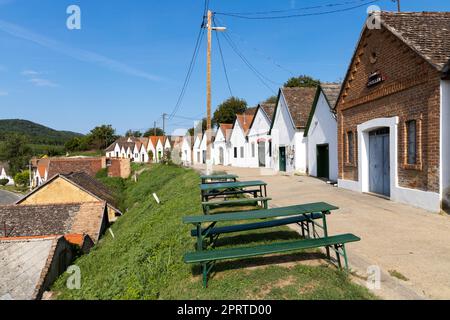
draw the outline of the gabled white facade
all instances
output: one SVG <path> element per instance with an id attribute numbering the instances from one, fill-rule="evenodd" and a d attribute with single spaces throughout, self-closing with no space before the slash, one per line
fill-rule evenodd
<path id="1" fill-rule="evenodd" d="M 236 118 L 230 138 L 230 148 L 231 146 L 230 155 L 230 162 L 232 166 L 241 167 L 248 167 L 248 145 L 245 134 L 238 120 Z"/>
<path id="2" fill-rule="evenodd" d="M 159 138 L 156 147 L 156 162 L 160 162 L 164 155 L 164 147 L 163 143 L 162 138 Z"/>
<path id="3" fill-rule="evenodd" d="M 231 164 L 230 157 L 230 153 L 231 147 L 230 143 L 226 140 L 227 133 L 225 132 L 219 127 L 217 130 L 214 143 L 214 153 L 213 151 L 214 157 L 214 164 L 219 165 L 223 165 L 227 166 Z"/>
<path id="4" fill-rule="evenodd" d="M 181 160 L 183 165 L 185 166 L 189 166 L 193 164 L 191 142 L 193 138 L 189 135 L 187 135 L 183 137 L 181 148 Z"/>
<path id="5" fill-rule="evenodd" d="M 197 135 L 195 138 L 193 150 L 193 163 L 196 164 L 203 164 L 203 156 L 201 148 L 201 146 L 203 139 L 203 135 Z"/>
<path id="6" fill-rule="evenodd" d="M 147 148 L 147 152 L 149 161 L 154 162 L 156 162 L 156 155 L 157 155 L 156 151 L 156 147 L 153 143 L 152 139 L 150 138 L 149 137 L 149 142 Z M 151 160 L 150 158 L 150 152 L 153 156 Z"/>
<path id="7" fill-rule="evenodd" d="M 247 162 L 248 166 L 254 168 L 259 167 L 268 168 L 272 168 L 272 158 L 270 150 L 270 141 L 271 139 L 269 135 L 271 120 L 264 110 L 259 106 L 256 113 L 251 127 L 248 134 L 248 143 Z"/>
<path id="8" fill-rule="evenodd" d="M 169 152 L 172 148 L 170 141 L 170 138 L 168 137 L 165 138 L 164 148 L 165 150 L 169 150 Z"/>
<path id="9" fill-rule="evenodd" d="M 285 157 L 285 172 L 292 173 L 296 172 L 301 173 L 307 173 L 307 138 L 304 137 L 304 130 L 296 128 L 282 91 L 281 92 L 275 112 L 272 127 L 270 134 L 272 138 L 272 168 L 276 171 L 284 171 L 284 168 L 281 167 L 281 153 L 284 149 Z"/>
<path id="10" fill-rule="evenodd" d="M 313 107 L 310 117 L 309 126 L 306 133 L 308 144 L 308 162 L 309 174 L 316 177 L 320 175 L 324 178 L 327 178 L 332 181 L 337 181 L 338 177 L 338 162 L 337 139 L 337 123 L 335 115 L 332 110 L 324 93 L 321 89 L 318 89 L 318 96 L 315 107 Z M 323 167 L 318 169 L 318 166 L 322 165 L 326 154 L 328 152 L 328 177 L 324 176 Z"/>

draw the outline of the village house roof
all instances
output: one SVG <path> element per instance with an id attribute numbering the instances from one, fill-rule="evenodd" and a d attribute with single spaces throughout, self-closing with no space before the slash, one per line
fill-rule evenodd
<path id="1" fill-rule="evenodd" d="M 263 103 L 259 104 L 259 106 L 267 115 L 270 121 L 272 121 L 273 116 L 276 105 L 274 104 L 266 103 Z"/>
<path id="2" fill-rule="evenodd" d="M 280 89 L 280 90 L 283 95 L 292 118 L 295 126 L 298 130 L 306 127 L 309 116 L 316 95 L 317 87 L 284 87 Z"/>
<path id="3" fill-rule="evenodd" d="M 232 132 L 233 124 L 225 124 L 223 123 L 219 125 L 219 129 L 221 130 L 226 142 L 228 142 Z"/>
<path id="4" fill-rule="evenodd" d="M 132 151 L 133 150 L 135 146 L 139 149 L 144 145 L 146 149 L 147 147 L 149 142 L 149 138 L 145 137 L 120 137 L 109 146 L 105 149 L 105 152 L 113 152 L 118 144 L 120 148 L 124 148 L 126 151 L 129 147 Z"/>
<path id="5" fill-rule="evenodd" d="M 151 136 L 149 137 L 150 141 L 154 147 L 155 148 L 157 147 L 158 141 L 162 141 L 161 142 L 164 146 L 164 139 L 163 141 L 164 137 L 162 136 Z"/>
<path id="6" fill-rule="evenodd" d="M 244 133 L 244 135 L 247 135 L 248 132 L 255 116 L 256 108 L 252 108 L 247 110 L 242 114 L 240 114 L 236 115 L 236 118 Z"/>
<path id="7" fill-rule="evenodd" d="M 5 299 L 20 300 L 32 300 L 39 299 L 42 293 L 45 280 L 55 252 L 59 243 L 65 240 L 60 236 L 49 236 L 41 238 L 15 239 L 0 239 L 0 296 Z"/>
<path id="8" fill-rule="evenodd" d="M 45 177 L 45 171 L 47 171 L 49 179 L 58 174 L 69 174 L 69 173 L 82 171 L 91 176 L 95 176 L 97 172 L 103 168 L 105 160 L 104 158 L 96 157 L 85 157 L 69 158 L 66 157 L 62 158 L 51 158 L 33 159 L 31 163 L 33 167 L 37 169 L 41 177 Z"/>
<path id="9" fill-rule="evenodd" d="M 450 12 L 380 12 L 381 24 L 385 27 L 440 71 L 449 63 L 450 57 L 450 42 L 449 38 L 450 28 Z"/>
<path id="10" fill-rule="evenodd" d="M 0 206 L 0 222 L 3 227 L 6 226 L 6 230 L 1 230 L 1 236 L 5 237 L 30 237 L 54 235 L 77 234 L 87 234 L 96 243 L 101 235 L 102 227 L 107 219 L 106 210 L 106 204 L 101 202 L 93 202 L 91 203 L 40 205 L 18 205 Z"/>
<path id="11" fill-rule="evenodd" d="M 19 204 L 23 202 L 32 195 L 38 192 L 46 186 L 51 183 L 59 177 L 64 179 L 84 191 L 90 194 L 101 202 L 106 202 L 109 207 L 112 207 L 113 210 L 120 213 L 120 211 L 117 207 L 117 202 L 115 196 L 109 188 L 96 179 L 88 175 L 83 172 L 74 172 L 67 174 L 60 174 L 53 177 L 45 183 L 41 185 L 37 188 L 33 190 L 22 198 L 17 201 L 16 204 Z"/>
<path id="12" fill-rule="evenodd" d="M 335 108 L 339 95 L 342 85 L 342 83 L 321 83 L 320 86 L 329 104 L 331 109 L 335 109 Z"/>
<path id="13" fill-rule="evenodd" d="M 116 207 L 117 203 L 114 195 L 109 188 L 102 183 L 96 179 L 82 172 L 73 173 L 62 175 L 67 179 L 71 181 L 83 189 L 96 196 L 100 200 L 104 201 L 113 206 Z"/>

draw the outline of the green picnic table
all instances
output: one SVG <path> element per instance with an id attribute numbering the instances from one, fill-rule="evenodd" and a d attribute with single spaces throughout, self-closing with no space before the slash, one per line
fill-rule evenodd
<path id="1" fill-rule="evenodd" d="M 215 183 L 201 184 L 200 187 L 202 199 L 202 202 L 207 202 L 210 198 L 214 198 L 232 195 L 247 194 L 253 194 L 255 198 L 259 196 L 262 197 L 267 197 L 267 183 L 259 180 L 253 181 L 241 181 L 222 183 Z M 252 189 L 246 189 L 248 188 L 254 188 Z"/>
<path id="2" fill-rule="evenodd" d="M 237 175 L 231 174 L 222 174 L 220 175 L 204 175 L 200 176 L 203 185 L 204 184 L 221 182 L 236 182 L 238 177 Z"/>
<path id="3" fill-rule="evenodd" d="M 220 260 L 250 257 L 317 247 L 326 247 L 327 257 L 330 258 L 330 246 L 335 251 L 339 265 L 341 266 L 340 260 L 341 254 L 344 258 L 346 270 L 349 268 L 344 244 L 348 242 L 359 241 L 359 238 L 351 234 L 328 237 L 326 215 L 339 208 L 324 202 L 320 202 L 276 208 L 211 215 L 188 216 L 183 218 L 183 223 L 195 225 L 195 229 L 191 231 L 191 235 L 197 238 L 196 251 L 188 253 L 184 256 L 185 263 L 201 263 L 203 270 L 203 284 L 206 288 L 208 275 L 216 261 Z M 291 224 L 296 223 L 302 228 L 302 234 L 307 240 L 269 244 L 242 248 L 220 249 L 207 249 L 214 246 L 215 242 L 221 234 L 253 230 Z M 244 224 L 216 227 L 218 223 L 237 221 L 246 221 Z M 321 237 L 315 227 L 320 227 L 324 231 Z M 262 220 L 266 221 L 249 223 L 246 220 Z M 322 219 L 322 225 L 314 221 Z M 310 231 L 310 224 L 312 228 L 312 238 Z"/>

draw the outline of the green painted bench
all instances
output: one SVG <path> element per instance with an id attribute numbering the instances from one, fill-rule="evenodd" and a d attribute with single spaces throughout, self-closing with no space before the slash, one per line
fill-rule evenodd
<path id="1" fill-rule="evenodd" d="M 302 235 L 305 236 L 305 230 L 308 234 L 307 238 L 328 238 L 326 215 L 339 208 L 332 205 L 322 202 L 317 203 L 313 203 L 276 208 L 237 212 L 208 215 L 189 216 L 183 217 L 183 223 L 188 224 L 193 224 L 196 228 L 190 233 L 197 238 L 196 253 L 207 252 L 214 252 L 214 250 L 205 250 L 209 245 L 214 243 L 218 236 L 222 233 L 227 233 L 272 227 L 287 224 L 291 224 L 297 218 L 302 229 Z M 216 227 L 217 223 L 232 222 L 237 221 L 246 221 L 245 224 L 220 227 Z M 203 263 L 204 283 L 206 278 L 212 267 L 209 261 Z M 272 218 L 279 218 L 274 220 L 254 223 L 248 223 L 247 220 L 253 220 L 270 219 Z M 189 263 L 194 263 L 192 253 L 184 260 Z M 328 259 L 330 256 L 330 245 L 325 245 Z M 323 232 L 322 237 L 316 231 L 316 227 L 322 228 Z M 311 223 L 313 227 L 312 237 L 311 237 L 309 227 Z M 322 225 L 316 222 L 316 219 L 322 219 Z M 214 258 L 212 261 L 218 260 Z"/>
<path id="2" fill-rule="evenodd" d="M 203 210 L 205 214 L 209 214 L 210 213 L 210 209 L 217 207 L 221 207 L 225 206 L 241 204 L 241 205 L 250 204 L 256 204 L 259 202 L 261 202 L 262 207 L 266 209 L 268 208 L 268 201 L 272 200 L 273 199 L 266 197 L 258 197 L 256 198 L 241 198 L 219 201 L 208 201 L 202 202 L 202 204 Z"/>
<path id="3" fill-rule="evenodd" d="M 231 233 L 246 231 L 268 228 L 287 225 L 292 224 L 299 224 L 310 220 L 321 219 L 322 217 L 322 213 L 312 213 L 314 214 L 297 216 L 288 218 L 278 219 L 268 221 L 252 223 L 234 225 L 221 227 L 217 227 L 208 229 L 207 228 L 202 230 L 203 235 L 215 236 L 217 235 Z M 199 235 L 196 229 L 192 229 L 191 232 L 191 236 L 196 237 Z"/>
<path id="4" fill-rule="evenodd" d="M 204 175 L 200 176 L 203 185 L 204 184 L 220 182 L 236 182 L 238 177 L 237 175 L 231 174 L 222 174 L 220 175 Z"/>
<path id="5" fill-rule="evenodd" d="M 227 196 L 231 195 L 246 194 L 253 194 L 255 198 L 259 195 L 261 197 L 267 197 L 267 183 L 259 180 L 254 181 L 242 181 L 219 183 L 213 183 L 201 184 L 200 187 L 202 199 L 202 202 L 207 202 L 211 198 L 215 198 Z"/>
<path id="6" fill-rule="evenodd" d="M 345 263 L 345 269 L 348 270 L 348 262 L 345 247 L 345 243 L 355 242 L 360 240 L 360 238 L 352 234 L 343 234 L 322 238 L 318 238 L 286 242 L 277 243 L 266 245 L 236 248 L 191 252 L 184 255 L 184 263 L 199 263 L 202 265 L 203 281 L 203 286 L 207 288 L 208 275 L 216 261 L 221 260 L 245 258 L 288 252 L 321 247 L 334 247 L 336 254 L 339 267 L 341 268 L 341 256 L 343 256 Z"/>

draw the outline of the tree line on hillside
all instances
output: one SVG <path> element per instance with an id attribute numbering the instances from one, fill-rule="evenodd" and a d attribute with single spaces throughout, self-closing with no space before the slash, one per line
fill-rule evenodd
<path id="1" fill-rule="evenodd" d="M 220 123 L 229 124 L 233 124 L 236 118 L 236 114 L 241 114 L 247 110 L 248 108 L 247 102 L 243 99 L 235 97 L 231 97 L 218 105 L 211 120 L 212 127 L 218 127 Z M 289 78 L 283 85 L 285 87 L 316 87 L 320 85 L 320 81 L 309 76 L 305 75 L 299 75 L 301 76 Z M 204 117 L 201 122 L 198 123 L 196 129 L 194 126 L 187 131 L 192 137 L 195 131 L 205 131 L 207 126 L 207 121 Z M 265 100 L 264 103 L 276 104 L 278 98 L 277 96 L 271 96 Z"/>

